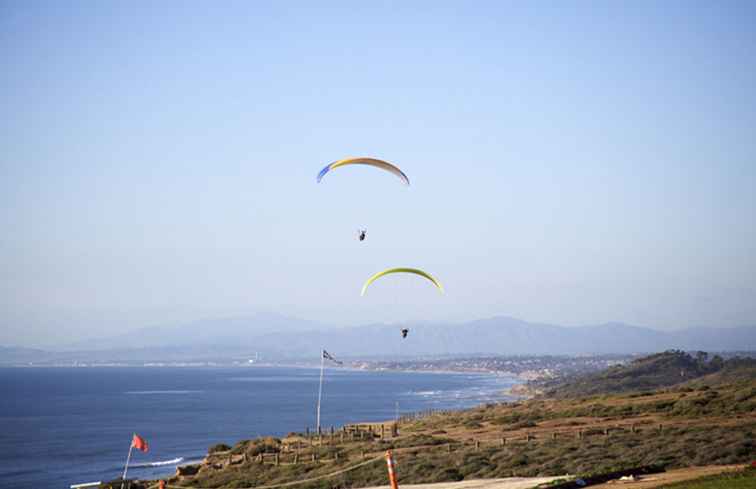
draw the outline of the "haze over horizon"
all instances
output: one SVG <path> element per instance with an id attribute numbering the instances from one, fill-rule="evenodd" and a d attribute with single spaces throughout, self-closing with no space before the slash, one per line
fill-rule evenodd
<path id="1" fill-rule="evenodd" d="M 756 91 L 756 3 L 732 1 L 709 5 L 675 2 L 524 4 L 424 2 L 382 5 L 241 3 L 133 5 L 7 1 L 0 4 L 0 149 L 0 345 L 61 345 L 149 326 L 270 311 L 336 325 L 410 321 L 463 321 L 499 315 L 565 325 L 590 325 L 616 321 L 663 330 L 697 326 L 726 327 L 756 325 Z M 396 163 L 410 176 L 410 188 L 389 175 L 366 168 L 343 168 L 317 184 L 314 177 L 325 164 L 349 155 L 377 156 Z M 361 298 L 360 286 L 369 275 L 389 266 L 415 266 L 432 272 L 446 288 L 444 296 L 414 278 L 386 277 Z M 354 239 L 357 228 L 368 228 L 366 242 Z"/>

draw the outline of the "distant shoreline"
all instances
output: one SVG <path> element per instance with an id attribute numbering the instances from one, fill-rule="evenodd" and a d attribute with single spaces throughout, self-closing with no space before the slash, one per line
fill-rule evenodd
<path id="1" fill-rule="evenodd" d="M 314 365 L 290 364 L 286 363 L 278 364 L 269 363 L 247 364 L 226 364 L 192 363 L 161 364 L 155 363 L 136 364 L 120 363 L 109 363 L 105 364 L 81 364 L 77 365 L 63 364 L 42 365 L 38 364 L 18 364 L 0 365 L 0 368 L 17 369 L 53 368 L 66 369 L 111 368 L 148 368 L 152 369 L 165 368 L 237 368 L 241 369 L 258 368 L 271 368 L 320 369 L 320 366 Z M 390 368 L 386 367 L 374 368 L 352 367 L 348 366 L 342 367 L 326 366 L 326 370 L 339 370 L 357 372 L 378 372 L 383 371 L 401 373 L 418 373 L 464 375 L 476 374 L 515 378 L 523 380 L 529 380 L 519 373 L 488 370 L 461 370 L 439 369 L 424 369 Z"/>

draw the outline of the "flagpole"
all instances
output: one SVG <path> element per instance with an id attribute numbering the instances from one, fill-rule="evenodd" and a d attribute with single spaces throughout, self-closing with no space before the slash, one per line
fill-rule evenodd
<path id="1" fill-rule="evenodd" d="M 122 476 L 122 480 L 121 489 L 123 489 L 123 487 L 125 480 L 130 459 L 134 445 L 133 441 L 133 437 L 131 442 L 129 450 L 125 467 L 124 472 Z"/>
<path id="2" fill-rule="evenodd" d="M 316 426 L 317 434 L 320 435 L 320 415 L 321 405 L 322 391 L 324 371 L 324 361 L 325 357 L 323 349 L 321 350 L 321 364 L 320 377 L 318 398 L 317 409 L 317 417 Z"/>

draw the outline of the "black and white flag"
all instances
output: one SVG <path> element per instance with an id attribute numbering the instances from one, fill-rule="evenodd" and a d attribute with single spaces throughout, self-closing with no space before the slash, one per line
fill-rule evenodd
<path id="1" fill-rule="evenodd" d="M 323 350 L 322 353 L 323 358 L 326 359 L 330 360 L 339 365 L 343 365 L 343 362 L 339 361 L 336 359 L 330 354 L 325 350 Z"/>

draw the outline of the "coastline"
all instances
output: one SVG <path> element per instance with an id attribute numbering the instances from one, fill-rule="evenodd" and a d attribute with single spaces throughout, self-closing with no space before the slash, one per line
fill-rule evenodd
<path id="1" fill-rule="evenodd" d="M 511 396 L 516 398 L 519 400 L 523 400 L 530 399 L 538 395 L 542 394 L 542 390 L 535 388 L 525 383 L 520 384 L 516 384 L 503 391 L 505 395 Z"/>
<path id="2" fill-rule="evenodd" d="M 440 377 L 448 376 L 457 378 L 468 376 L 473 376 L 480 380 L 471 380 L 469 384 L 470 389 L 462 392 L 462 397 L 452 397 L 455 391 L 449 391 L 441 389 L 429 390 L 427 395 L 423 390 L 410 390 L 407 394 L 425 402 L 429 409 L 435 409 L 433 398 L 444 399 L 436 402 L 440 402 L 439 409 L 457 411 L 468 409 L 487 402 L 506 402 L 514 400 L 508 390 L 518 385 L 523 380 L 520 376 L 507 373 L 482 370 L 459 370 L 437 369 L 432 370 L 380 368 L 362 368 L 351 366 L 339 367 L 333 366 L 325 369 L 332 372 L 339 371 L 353 373 L 378 374 L 382 372 L 396 374 L 433 374 Z M 195 456 L 185 457 L 179 464 L 148 468 L 149 473 L 140 475 L 140 480 L 153 480 L 175 476 L 177 468 L 202 464 L 209 453 L 210 445 L 204 446 L 196 445 Z M 268 369 L 285 369 L 315 371 L 320 369 L 320 365 L 284 364 L 256 364 L 225 368 L 263 372 Z M 369 417 L 357 420 L 345 420 L 342 425 L 355 424 L 366 425 L 387 424 L 395 421 L 384 417 Z M 273 430 L 263 429 L 256 432 L 254 437 L 284 437 L 281 433 L 299 431 L 303 428 L 299 424 L 289 426 L 282 432 L 277 433 Z M 425 407 L 402 412 L 402 415 L 424 412 Z M 244 439 L 229 438 L 222 442 L 233 445 Z M 464 406 L 448 406 L 455 399 Z M 513 385 L 495 385 L 499 382 Z M 210 370 L 224 367 L 211 367 Z M 203 453 L 202 458 L 196 455 Z"/>

